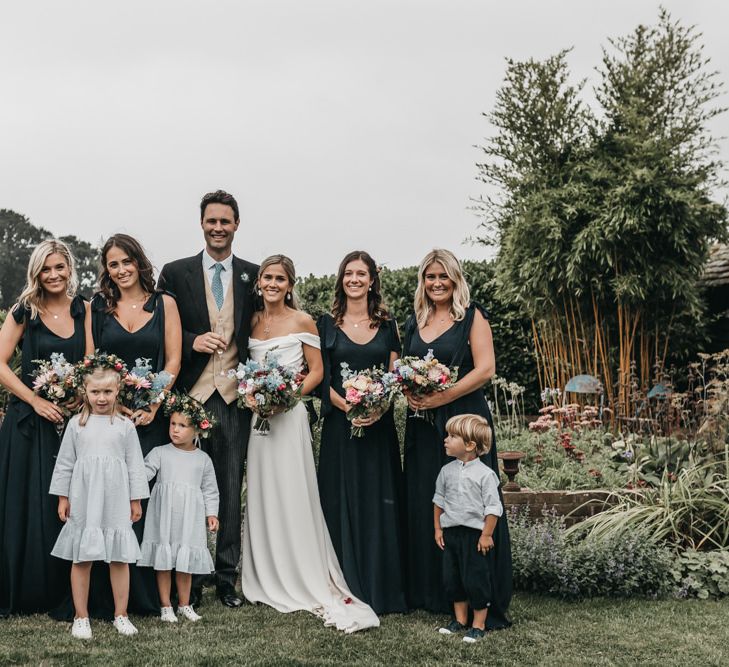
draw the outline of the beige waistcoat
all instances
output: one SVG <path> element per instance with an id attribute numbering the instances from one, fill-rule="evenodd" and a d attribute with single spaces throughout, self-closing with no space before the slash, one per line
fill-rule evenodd
<path id="1" fill-rule="evenodd" d="M 190 391 L 190 395 L 198 401 L 206 402 L 216 389 L 228 405 L 237 399 L 237 380 L 228 378 L 227 371 L 236 368 L 239 362 L 237 348 L 234 338 L 234 310 L 233 281 L 231 281 L 224 299 L 222 308 L 218 310 L 209 282 L 205 280 L 205 289 L 207 308 L 210 318 L 210 330 L 216 333 L 222 333 L 227 343 L 227 349 L 221 354 L 213 353 L 199 378 Z"/>

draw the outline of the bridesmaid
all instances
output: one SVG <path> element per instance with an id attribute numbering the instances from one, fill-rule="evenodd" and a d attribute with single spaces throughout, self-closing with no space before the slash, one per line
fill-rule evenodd
<path id="1" fill-rule="evenodd" d="M 41 242 L 34 250 L 28 265 L 26 285 L 16 304 L 8 313 L 0 333 L 0 382 L 12 395 L 0 432 L 0 593 L 0 615 L 43 612 L 57 605 L 68 592 L 68 566 L 49 555 L 62 526 L 57 514 L 57 501 L 48 491 L 60 440 L 56 425 L 63 422 L 62 412 L 53 404 L 32 392 L 31 373 L 35 367 L 33 360 L 49 360 L 52 353 L 63 353 L 67 361 L 76 362 L 93 349 L 89 309 L 80 296 L 75 296 L 77 281 L 73 257 L 65 243 L 52 239 Z M 18 344 L 22 353 L 22 371 L 20 379 L 11 370 L 9 362 Z"/>
<path id="2" fill-rule="evenodd" d="M 431 348 L 438 361 L 458 369 L 458 379 L 454 386 L 442 392 L 407 399 L 411 409 L 432 410 L 434 421 L 409 416 L 406 426 L 404 461 L 408 526 L 408 601 L 411 607 L 444 614 L 450 611 L 441 587 L 441 551 L 435 543 L 433 529 L 433 497 L 435 481 L 442 466 L 450 460 L 444 452 L 445 422 L 455 414 L 474 413 L 486 417 L 493 430 L 493 421 L 483 391 L 483 385 L 496 372 L 492 336 L 487 313 L 480 305 L 470 301 L 470 292 L 457 258 L 448 250 L 432 250 L 422 261 L 419 268 L 413 315 L 408 319 L 404 335 L 403 354 L 424 357 Z M 487 630 L 508 627 L 511 623 L 508 613 L 512 590 L 512 565 L 508 526 L 505 516 L 500 518 L 493 536 L 496 567 L 494 599 L 487 618 Z M 498 474 L 496 442 L 482 460 Z"/>
<path id="3" fill-rule="evenodd" d="M 339 266 L 331 315 L 323 315 L 319 322 L 325 373 L 322 388 L 322 412 L 324 416 L 318 472 L 321 503 L 332 541 L 347 583 L 354 595 L 368 604 L 379 614 L 406 611 L 403 571 L 404 561 L 402 504 L 403 482 L 399 447 L 392 408 L 382 415 L 354 422 L 365 427 L 364 437 L 351 438 L 340 369 L 343 361 L 356 371 L 378 366 L 391 369 L 400 349 L 397 327 L 382 303 L 379 275 L 374 261 L 367 252 L 355 251 L 346 255 Z"/>
<path id="4" fill-rule="evenodd" d="M 152 265 L 138 241 L 127 234 L 115 234 L 107 240 L 101 252 L 100 290 L 91 301 L 92 332 L 95 348 L 121 357 L 130 370 L 138 358 L 150 359 L 153 372 L 164 370 L 173 375 L 172 384 L 180 369 L 181 349 L 181 328 L 178 310 L 174 298 L 155 290 Z M 130 568 L 130 585 L 129 608 L 132 613 L 158 615 L 160 607 L 154 571 L 150 568 L 138 568 L 132 564 Z M 154 447 L 169 443 L 168 424 L 159 410 L 161 404 L 151 405 L 150 410 L 124 411 L 137 426 L 137 430 L 144 457 Z M 89 608 L 91 616 L 109 619 L 113 617 L 113 602 L 106 569 L 101 563 L 93 568 Z M 141 544 L 147 506 L 144 501 L 142 518 L 132 526 Z M 72 613 L 72 609 L 65 608 L 53 617 L 68 618 Z"/>

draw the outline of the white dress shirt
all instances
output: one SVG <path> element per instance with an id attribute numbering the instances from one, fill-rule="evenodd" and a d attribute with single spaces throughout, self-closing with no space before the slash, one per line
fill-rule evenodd
<path id="1" fill-rule="evenodd" d="M 212 287 L 212 281 L 215 271 L 215 266 L 218 262 L 223 265 L 223 269 L 220 274 L 223 290 L 223 295 L 226 295 L 232 279 L 232 275 L 233 271 L 232 267 L 233 257 L 232 253 L 225 259 L 219 262 L 208 254 L 206 249 L 202 255 L 203 270 L 208 283 Z"/>
<path id="2" fill-rule="evenodd" d="M 495 472 L 477 458 L 465 463 L 457 459 L 443 466 L 437 478 L 433 503 L 444 510 L 440 519 L 441 527 L 464 526 L 483 530 L 486 515 L 502 516 L 503 508 L 498 495 L 499 479 Z"/>

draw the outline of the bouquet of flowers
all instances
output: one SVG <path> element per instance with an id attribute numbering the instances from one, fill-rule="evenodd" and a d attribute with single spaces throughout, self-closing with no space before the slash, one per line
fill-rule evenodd
<path id="1" fill-rule="evenodd" d="M 376 367 L 356 372 L 351 370 L 348 364 L 343 362 L 341 366 L 341 373 L 346 401 L 351 407 L 347 414 L 348 420 L 367 418 L 378 413 L 385 413 L 399 388 L 398 380 L 395 374 Z M 351 437 L 362 437 L 364 433 L 364 427 L 351 425 Z"/>
<path id="2" fill-rule="evenodd" d="M 123 405 L 133 411 L 140 410 L 148 410 L 150 405 L 160 403 L 164 398 L 164 388 L 169 384 L 173 377 L 170 373 L 163 371 L 157 373 L 153 372 L 150 363 L 150 359 L 138 358 L 135 362 L 135 366 L 123 376 L 120 398 Z"/>
<path id="3" fill-rule="evenodd" d="M 416 396 L 421 396 L 436 392 L 444 391 L 456 382 L 458 368 L 452 369 L 441 363 L 434 357 L 433 350 L 429 349 L 424 358 L 412 356 L 404 357 L 395 361 L 394 373 L 398 379 L 400 386 Z M 423 417 L 417 409 L 412 417 Z"/>
<path id="4" fill-rule="evenodd" d="M 50 360 L 36 360 L 32 362 L 38 366 L 32 373 L 33 383 L 32 389 L 36 394 L 58 406 L 66 418 L 70 417 L 71 413 L 66 404 L 72 402 L 77 396 L 78 383 L 74 364 L 67 361 L 62 353 L 52 353 Z M 65 422 L 55 426 L 60 433 L 63 429 Z"/>
<path id="5" fill-rule="evenodd" d="M 228 371 L 228 377 L 238 380 L 238 405 L 252 410 L 256 416 L 253 427 L 255 432 L 265 436 L 270 430 L 270 419 L 276 408 L 281 408 L 285 411 L 290 409 L 301 400 L 301 385 L 303 381 L 303 375 L 293 368 L 279 364 L 273 348 L 266 353 L 263 360 L 259 362 L 250 359 L 245 363 L 240 363 L 237 368 Z"/>

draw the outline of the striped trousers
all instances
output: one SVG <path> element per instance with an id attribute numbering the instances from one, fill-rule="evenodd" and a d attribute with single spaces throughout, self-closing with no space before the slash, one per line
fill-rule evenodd
<path id="1" fill-rule="evenodd" d="M 219 519 L 220 524 L 216 540 L 215 575 L 216 586 L 235 586 L 241 546 L 241 491 L 245 461 L 250 431 L 251 412 L 239 409 L 235 401 L 228 405 L 216 390 L 205 403 L 205 408 L 214 415 L 218 423 L 207 438 L 201 440 L 201 447 L 212 459 L 220 494 Z"/>

